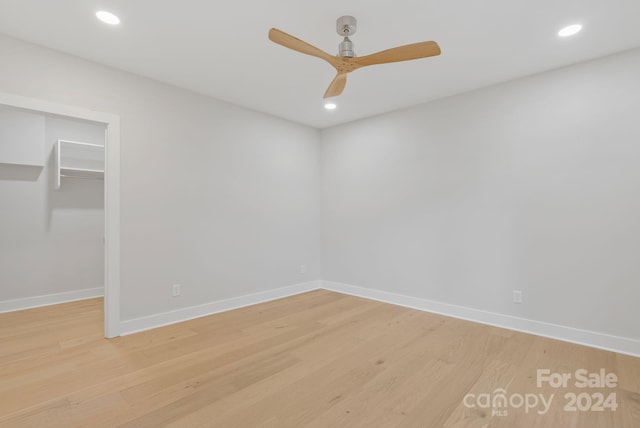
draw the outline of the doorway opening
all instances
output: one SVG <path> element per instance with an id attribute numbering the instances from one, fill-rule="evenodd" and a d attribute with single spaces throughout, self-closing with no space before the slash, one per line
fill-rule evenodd
<path id="1" fill-rule="evenodd" d="M 120 121 L 118 116 L 9 94 L 0 93 L 0 191 L 5 193 L 3 216 L 5 242 L 0 250 L 6 252 L 4 260 L 12 262 L 3 271 L 0 281 L 7 284 L 0 292 L 0 311 L 8 311 L 104 295 L 104 334 L 108 339 L 119 335 L 120 240 L 119 207 L 119 157 Z"/>

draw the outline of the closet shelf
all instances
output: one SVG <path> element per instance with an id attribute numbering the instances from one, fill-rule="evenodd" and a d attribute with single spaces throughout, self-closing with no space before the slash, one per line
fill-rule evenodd
<path id="1" fill-rule="evenodd" d="M 89 179 L 98 180 L 104 180 L 104 170 L 91 169 L 77 168 L 70 168 L 60 167 L 60 177 L 67 178 Z"/>
<path id="2" fill-rule="evenodd" d="M 94 144 L 75 141 L 63 140 L 58 140 L 56 145 L 57 157 L 57 165 L 56 188 L 60 189 L 62 178 L 104 180 L 104 146 Z"/>

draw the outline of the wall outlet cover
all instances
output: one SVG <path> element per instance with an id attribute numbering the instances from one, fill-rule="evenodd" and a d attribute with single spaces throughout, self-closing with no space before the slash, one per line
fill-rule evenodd
<path id="1" fill-rule="evenodd" d="M 181 294 L 181 285 L 179 284 L 174 284 L 172 287 L 172 296 L 175 297 L 180 296 Z"/>
<path id="2" fill-rule="evenodd" d="M 513 293 L 513 302 L 517 304 L 521 304 L 522 302 L 522 291 L 520 290 L 514 290 Z"/>

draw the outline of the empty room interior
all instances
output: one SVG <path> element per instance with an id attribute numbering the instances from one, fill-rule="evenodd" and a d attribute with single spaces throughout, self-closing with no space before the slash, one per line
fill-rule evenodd
<path id="1" fill-rule="evenodd" d="M 0 0 L 0 427 L 295 427 L 593 427 L 640 428 L 640 25 L 640 3 L 631 0 L 439 2 L 435 0 L 272 2 Z"/>

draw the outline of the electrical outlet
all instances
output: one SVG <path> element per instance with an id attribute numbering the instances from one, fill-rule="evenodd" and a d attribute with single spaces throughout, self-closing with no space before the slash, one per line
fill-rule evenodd
<path id="1" fill-rule="evenodd" d="M 299 272 L 300 270 L 300 274 L 306 274 L 307 269 L 306 264 L 301 264 L 300 267 Z"/>
<path id="2" fill-rule="evenodd" d="M 520 290 L 513 290 L 513 302 L 517 304 L 521 304 L 522 302 L 522 291 Z"/>
<path id="3" fill-rule="evenodd" d="M 179 284 L 174 284 L 172 287 L 172 296 L 175 297 L 180 296 L 181 294 L 181 285 Z"/>

